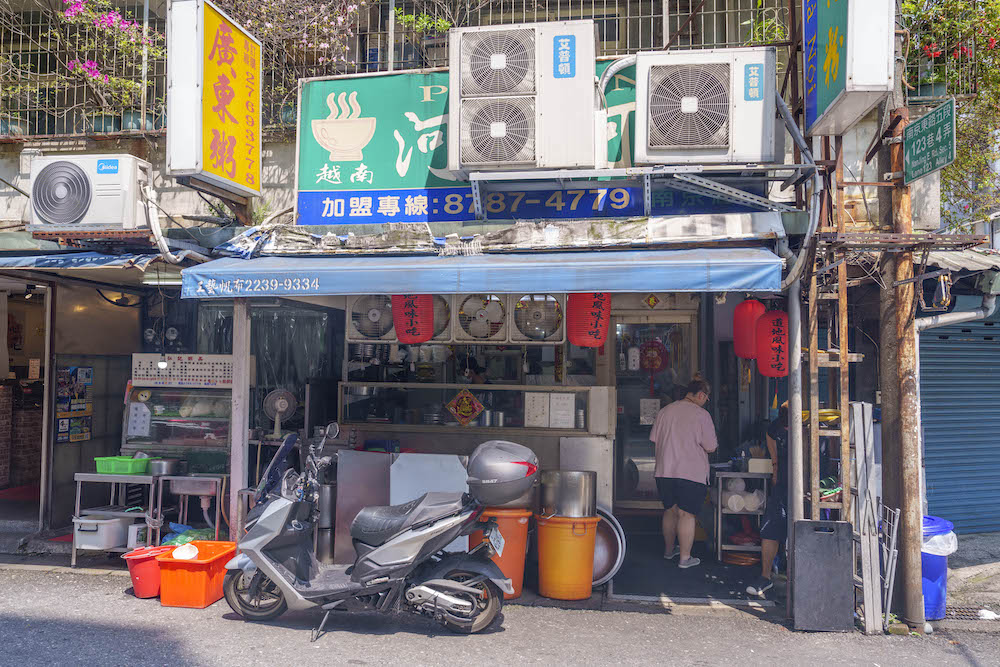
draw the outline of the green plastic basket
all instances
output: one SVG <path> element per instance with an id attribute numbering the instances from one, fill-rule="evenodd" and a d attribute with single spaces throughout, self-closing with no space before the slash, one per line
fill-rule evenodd
<path id="1" fill-rule="evenodd" d="M 143 458 L 133 459 L 135 458 L 124 456 L 112 456 L 110 457 L 95 457 L 97 473 L 102 474 L 139 475 L 146 475 L 148 468 L 148 462 L 160 457 Z"/>

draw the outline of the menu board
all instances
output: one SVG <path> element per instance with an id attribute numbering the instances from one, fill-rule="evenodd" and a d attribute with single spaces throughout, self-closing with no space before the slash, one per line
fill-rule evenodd
<path id="1" fill-rule="evenodd" d="M 548 393 L 536 392 L 525 392 L 524 425 L 527 428 L 548 428 L 550 425 L 550 401 Z"/>
<path id="2" fill-rule="evenodd" d="M 575 399 L 576 397 L 574 393 L 550 393 L 549 424 L 550 428 L 570 429 L 574 428 L 575 420 Z"/>

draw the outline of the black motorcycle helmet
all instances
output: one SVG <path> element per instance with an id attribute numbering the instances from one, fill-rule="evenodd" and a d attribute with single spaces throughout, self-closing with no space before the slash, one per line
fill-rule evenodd
<path id="1" fill-rule="evenodd" d="M 515 443 L 499 440 L 492 440 L 483 443 L 476 448 L 470 457 L 467 468 L 469 492 L 476 500 L 486 506 L 496 506 L 515 500 L 527 492 L 535 482 L 538 474 L 538 458 L 531 449 Z"/>

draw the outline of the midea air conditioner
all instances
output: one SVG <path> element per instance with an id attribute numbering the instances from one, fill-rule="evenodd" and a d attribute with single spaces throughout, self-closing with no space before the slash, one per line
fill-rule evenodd
<path id="1" fill-rule="evenodd" d="M 151 182 L 151 164 L 132 155 L 121 154 L 78 155 L 42 155 L 33 159 L 30 166 L 31 222 L 35 230 L 86 229 L 117 229 L 126 230 L 149 229 L 148 206 L 140 192 Z"/>
<path id="2" fill-rule="evenodd" d="M 593 168 L 606 165 L 606 112 L 597 112 L 595 77 L 595 23 L 589 20 L 452 29 L 450 33 L 449 54 L 450 73 L 449 100 L 449 169 L 456 171 L 579 168 Z"/>
<path id="3" fill-rule="evenodd" d="M 784 156 L 776 154 L 775 51 L 773 47 L 637 53 L 636 66 L 636 109 L 635 164 L 744 163 L 769 163 Z"/>

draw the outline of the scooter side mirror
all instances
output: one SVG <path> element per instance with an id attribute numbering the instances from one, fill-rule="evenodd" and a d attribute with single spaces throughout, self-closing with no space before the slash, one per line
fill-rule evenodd
<path id="1" fill-rule="evenodd" d="M 328 439 L 335 439 L 339 436 L 340 432 L 340 425 L 336 422 L 330 422 L 327 426 L 325 430 L 325 437 Z"/>

